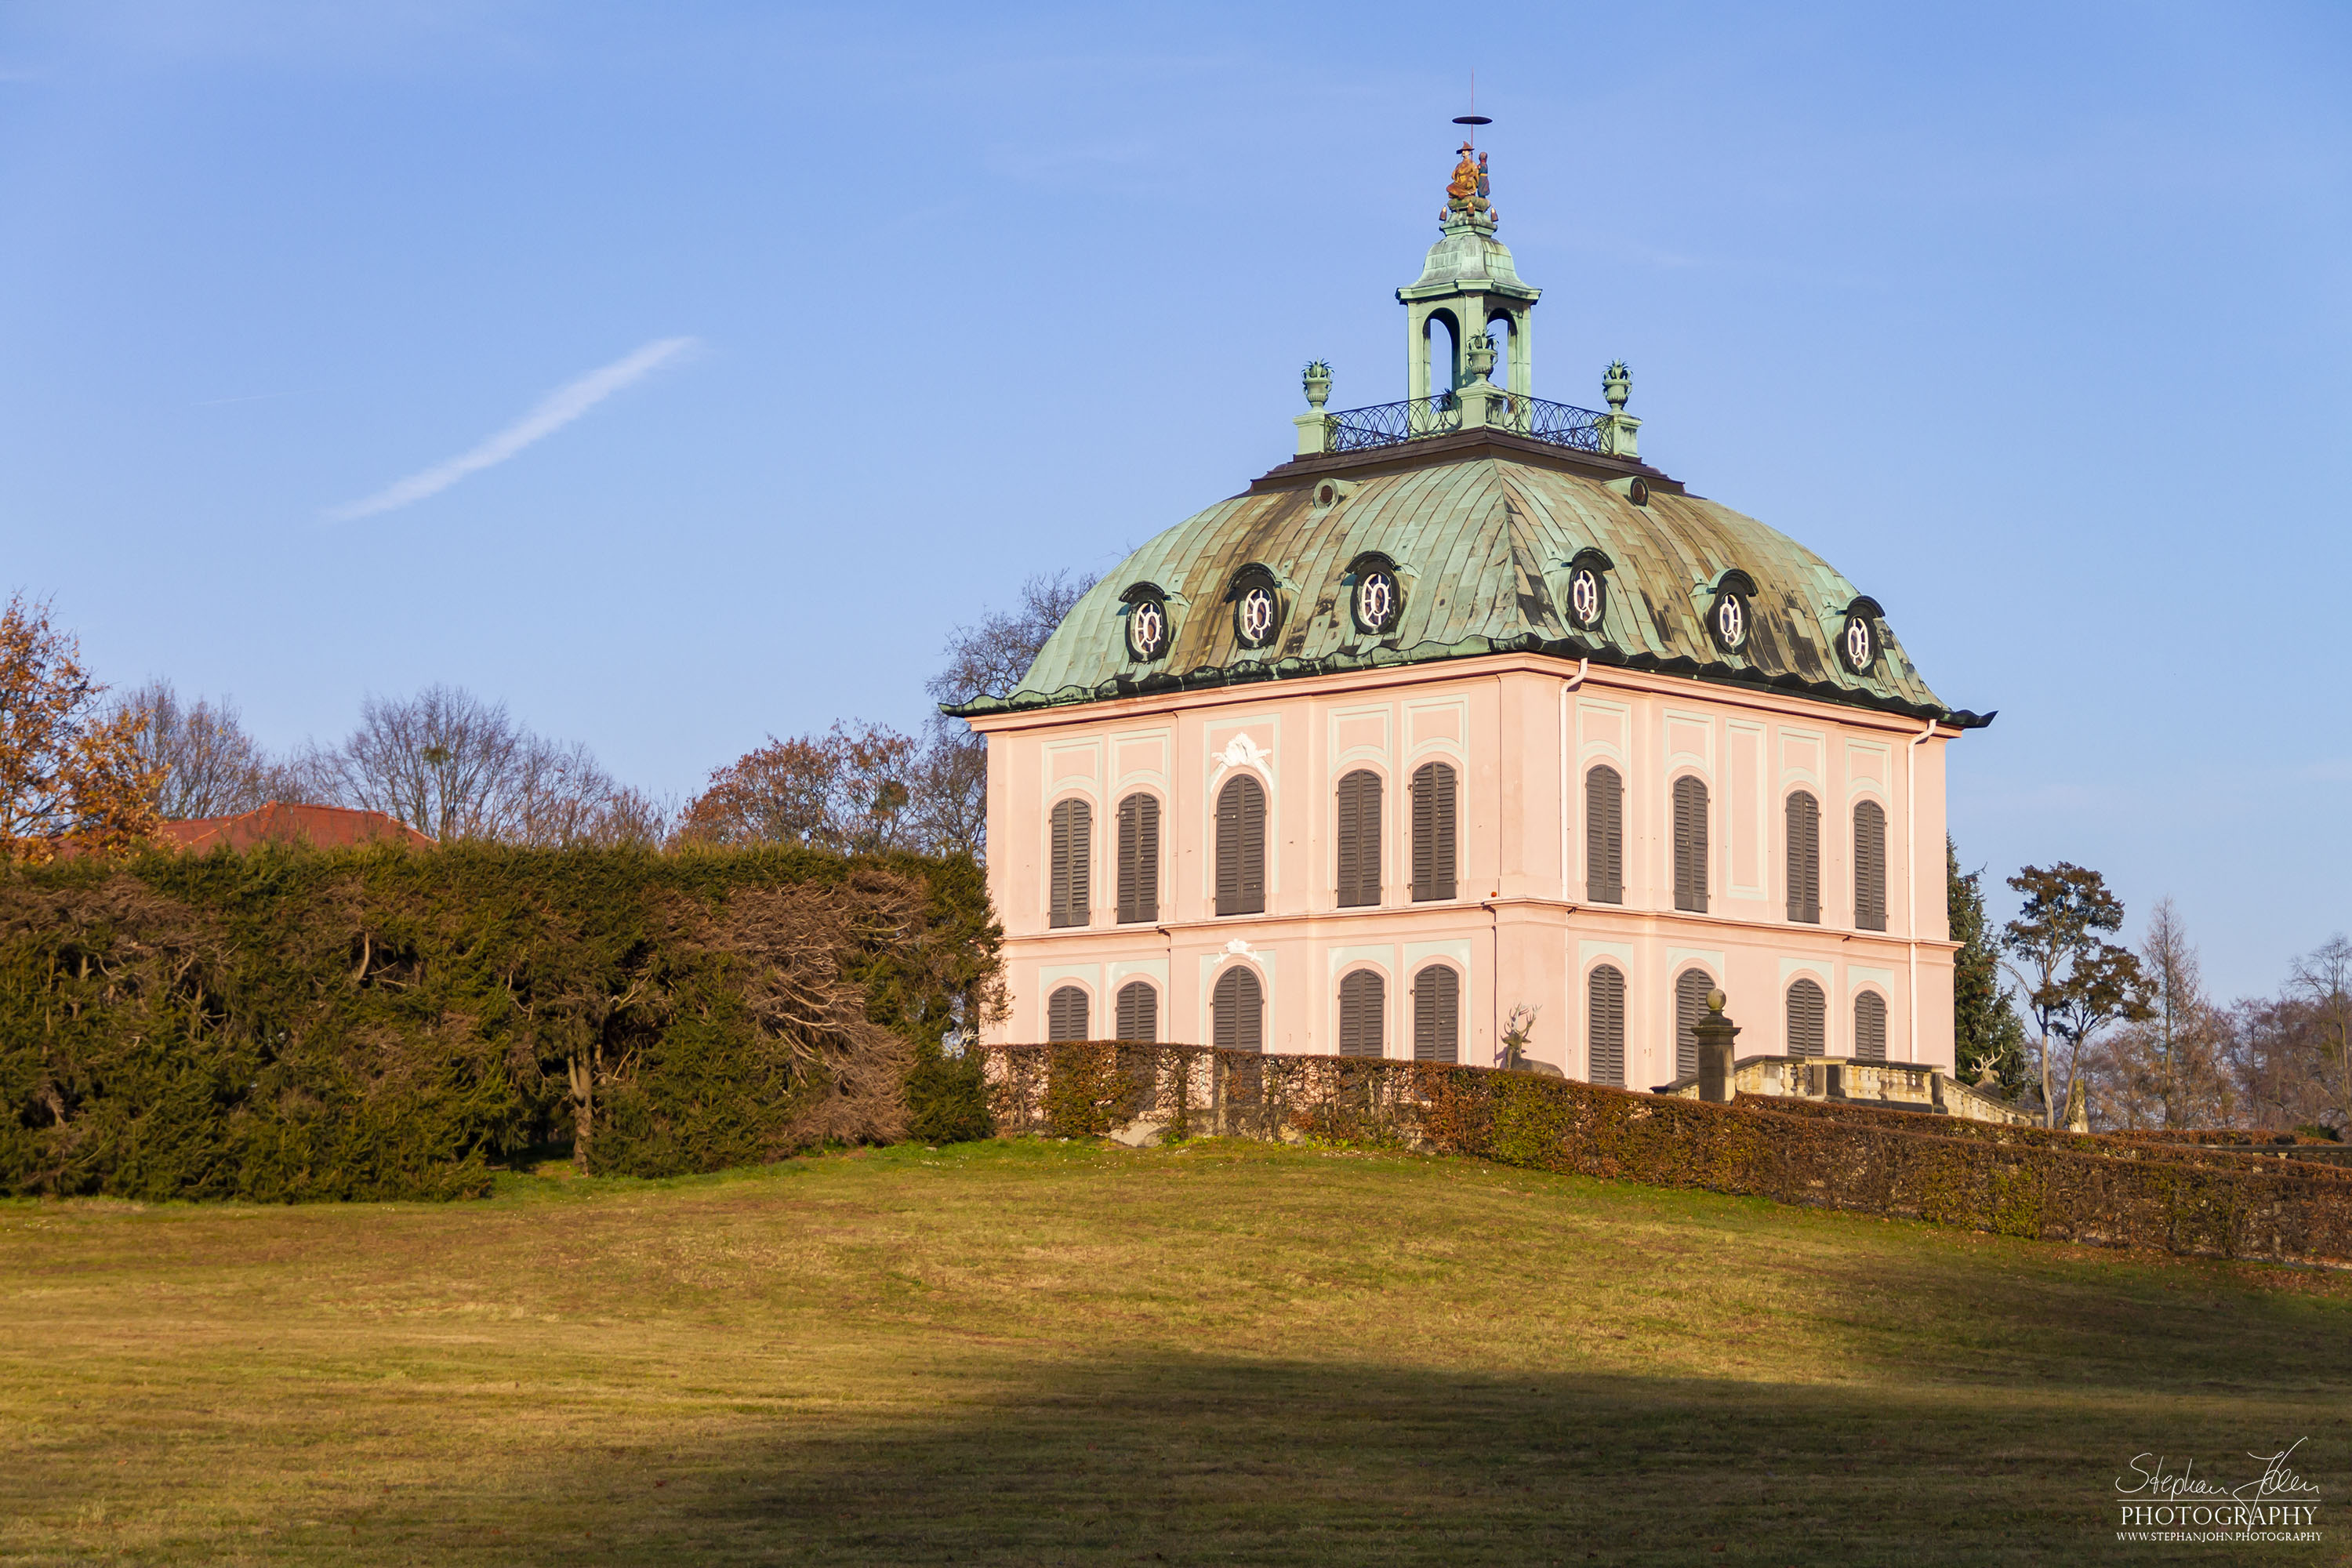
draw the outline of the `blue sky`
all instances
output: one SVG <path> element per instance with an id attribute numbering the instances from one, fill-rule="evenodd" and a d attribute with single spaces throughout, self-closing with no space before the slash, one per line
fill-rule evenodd
<path id="1" fill-rule="evenodd" d="M 2346 685 L 2352 588 L 2352 13 L 2338 5 L 1560 6 L 1484 13 L 1383 5 L 1171 8 L 16 4 L 0 13 L 0 584 L 49 596 L 105 676 L 233 697 L 272 744 L 341 735 L 364 695 L 458 681 L 651 789 L 680 793 L 761 738 L 859 716 L 913 726 L 943 632 L 1056 565 L 1095 569 L 1284 458 L 1304 359 L 1333 361 L 1337 407 L 1402 395 L 1399 285 L 1426 249 L 1474 68 L 1505 238 L 1545 296 L 1535 332 L 1538 394 L 1590 405 L 1610 357 L 1630 361 L 1645 453 L 1693 487 L 1803 539 L 1872 594 L 1946 700 L 2001 716 L 1952 749 L 1952 826 L 1971 865 L 2073 859 L 2105 869 L 2135 910 L 2174 896 L 2224 993 L 2273 988 L 2289 956 L 2352 924 L 2352 701 Z"/>

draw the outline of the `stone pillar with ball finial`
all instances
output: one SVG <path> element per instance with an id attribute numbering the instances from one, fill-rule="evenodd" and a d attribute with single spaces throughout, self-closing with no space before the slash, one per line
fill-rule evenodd
<path id="1" fill-rule="evenodd" d="M 1726 1016 L 1727 994 L 1717 988 L 1706 993 L 1706 1016 L 1691 1027 L 1697 1043 L 1699 1100 L 1727 1104 L 1734 1096 L 1733 1043 L 1740 1029 Z"/>

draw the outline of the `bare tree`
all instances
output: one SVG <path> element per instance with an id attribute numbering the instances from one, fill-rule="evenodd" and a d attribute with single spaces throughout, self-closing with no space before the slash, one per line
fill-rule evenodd
<path id="1" fill-rule="evenodd" d="M 937 701 L 953 706 L 986 695 L 1008 695 L 1017 690 L 1044 644 L 1096 580 L 1066 570 L 1030 577 L 1023 585 L 1019 603 L 1012 611 L 985 613 L 979 621 L 956 627 L 946 643 L 947 664 L 926 686 Z"/>
<path id="2" fill-rule="evenodd" d="M 503 704 L 485 701 L 458 688 L 436 685 L 409 699 L 366 698 L 357 729 L 339 746 L 305 759 L 322 792 L 340 804 L 381 811 L 444 842 L 472 838 L 547 846 L 589 843 L 656 842 L 666 833 L 667 812 L 656 802 L 617 784 L 583 745 L 551 742 L 515 721 Z"/>
<path id="3" fill-rule="evenodd" d="M 713 772 L 702 793 L 687 803 L 678 836 L 689 842 L 735 846 L 766 843 L 828 844 L 830 840 L 832 799 L 839 769 L 838 759 L 824 737 L 797 737 L 781 742 L 772 735 L 766 744 Z"/>
<path id="4" fill-rule="evenodd" d="M 917 755 L 909 826 L 911 839 L 929 853 L 983 856 L 986 829 L 986 750 L 981 739 L 957 721 L 941 717 L 932 725 Z"/>
<path id="5" fill-rule="evenodd" d="M 437 684 L 408 700 L 368 696 L 362 702 L 359 725 L 340 748 L 316 756 L 317 770 L 342 804 L 383 812 L 440 841 L 498 837 L 509 804 L 505 795 L 528 739 L 502 703 L 488 703 L 459 689 Z"/>
<path id="6" fill-rule="evenodd" d="M 2142 1016 L 2110 1035 L 2093 1060 L 2093 1075 L 2098 1086 L 2103 1121 L 2132 1128 L 2228 1125 L 2234 1110 L 2234 1089 L 2224 1068 L 2227 1023 L 2203 990 L 2200 957 L 2172 901 L 2168 897 L 2154 907 L 2138 954 L 2143 981 L 2139 1000 Z"/>
<path id="7" fill-rule="evenodd" d="M 1096 580 L 1066 570 L 1028 578 L 1013 610 L 985 613 L 979 621 L 956 627 L 947 640 L 947 665 L 926 684 L 929 694 L 942 705 L 958 705 L 985 695 L 1008 695 L 1017 690 L 1045 642 Z M 941 714 L 933 718 L 923 751 L 921 771 L 927 785 L 918 812 L 933 852 L 964 852 L 984 859 L 986 820 L 985 741 L 961 721 Z"/>
<path id="8" fill-rule="evenodd" d="M 154 804 L 163 820 L 183 820 L 238 815 L 274 800 L 299 800 L 308 792 L 297 770 L 272 756 L 244 729 L 237 708 L 228 700 L 183 701 L 170 679 L 157 678 L 123 695 L 116 704 L 117 711 L 134 711 L 143 715 L 134 741 L 142 763 L 161 775 Z"/>
<path id="9" fill-rule="evenodd" d="M 856 854 L 899 848 L 930 850 L 927 835 L 932 814 L 921 793 L 927 785 L 925 760 L 915 740 L 881 725 L 836 723 L 826 735 L 775 740 L 714 772 L 704 791 L 687 805 L 678 831 L 685 840 L 718 844 L 799 843 Z"/>
<path id="10" fill-rule="evenodd" d="M 895 848 L 919 848 L 912 840 L 912 784 L 917 773 L 917 743 L 909 737 L 880 725 L 836 723 L 827 740 L 837 761 L 829 805 L 830 837 L 838 847 L 852 852 L 868 853 Z"/>
<path id="11" fill-rule="evenodd" d="M 2293 963 L 2288 991 L 2308 1010 L 2313 1035 L 2308 1070 L 2313 1095 L 2327 1122 L 2340 1130 L 2352 1130 L 2352 942 L 2340 932 Z"/>

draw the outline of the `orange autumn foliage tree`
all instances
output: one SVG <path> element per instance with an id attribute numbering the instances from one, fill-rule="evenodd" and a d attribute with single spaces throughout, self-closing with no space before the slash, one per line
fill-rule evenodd
<path id="1" fill-rule="evenodd" d="M 28 604 L 19 593 L 0 616 L 0 856 L 16 862 L 45 863 L 63 848 L 81 853 L 121 853 L 150 839 L 159 821 L 154 804 L 161 771 L 141 761 L 136 740 L 145 715 L 135 709 L 107 714 L 99 702 L 107 688 L 93 679 L 80 663 L 78 638 L 52 626 L 47 602 Z"/>

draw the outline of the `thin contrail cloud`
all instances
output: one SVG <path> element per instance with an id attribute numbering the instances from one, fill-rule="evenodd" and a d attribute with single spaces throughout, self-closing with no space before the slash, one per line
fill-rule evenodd
<path id="1" fill-rule="evenodd" d="M 675 337 L 653 341 L 622 359 L 583 376 L 551 394 L 521 419 L 458 457 L 397 481 L 374 495 L 329 510 L 324 517 L 331 521 L 347 521 L 390 511 L 438 493 L 466 477 L 509 459 L 530 445 L 568 425 L 606 398 L 696 344 L 692 337 Z"/>

